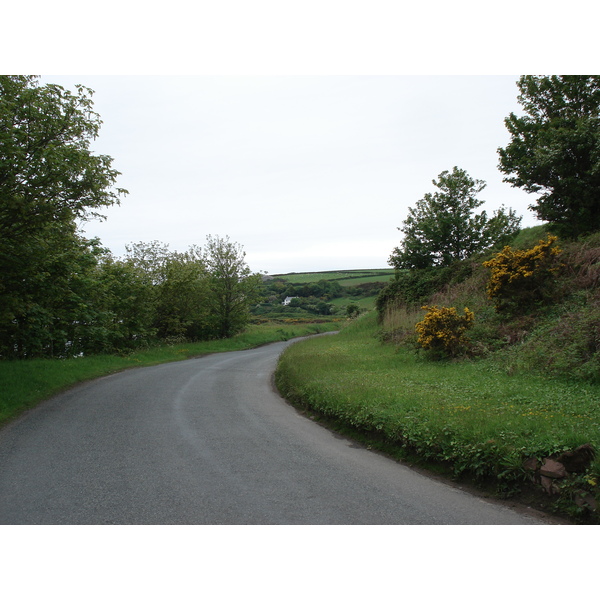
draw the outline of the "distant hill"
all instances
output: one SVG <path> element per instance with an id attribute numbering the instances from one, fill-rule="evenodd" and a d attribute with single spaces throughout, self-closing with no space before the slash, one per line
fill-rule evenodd
<path id="1" fill-rule="evenodd" d="M 315 283 L 319 281 L 336 281 L 343 286 L 354 286 L 363 283 L 378 282 L 376 281 L 387 282 L 394 274 L 394 269 L 390 268 L 389 269 L 357 270 L 340 270 L 332 271 L 292 273 L 269 275 L 268 281 L 280 281 L 293 284 L 302 283 Z"/>

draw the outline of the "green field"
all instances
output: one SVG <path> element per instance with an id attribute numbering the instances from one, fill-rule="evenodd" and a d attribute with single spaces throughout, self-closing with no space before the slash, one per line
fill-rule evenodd
<path id="1" fill-rule="evenodd" d="M 336 307 L 345 307 L 351 304 L 358 305 L 360 309 L 367 310 L 372 310 L 375 306 L 376 296 L 370 296 L 365 298 L 353 298 L 345 297 L 337 298 L 330 300 L 330 304 Z"/>
<path id="2" fill-rule="evenodd" d="M 291 284 L 300 283 L 308 283 L 317 282 L 322 280 L 331 281 L 338 281 L 340 285 L 347 286 L 357 285 L 368 282 L 381 281 L 387 282 L 394 274 L 394 269 L 374 269 L 372 270 L 354 270 L 294 273 L 271 275 L 275 279 L 279 279 Z"/>

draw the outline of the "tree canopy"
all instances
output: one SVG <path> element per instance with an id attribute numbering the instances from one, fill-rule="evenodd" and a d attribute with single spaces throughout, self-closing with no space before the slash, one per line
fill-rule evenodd
<path id="1" fill-rule="evenodd" d="M 218 337 L 228 337 L 242 330 L 247 323 L 249 318 L 248 306 L 259 299 L 259 289 L 262 279 L 260 273 L 253 274 L 245 262 L 245 252 L 239 244 L 230 241 L 228 237 L 208 236 L 204 254 L 204 259 L 209 277 L 209 285 L 211 292 L 208 297 L 208 304 L 214 331 L 218 333 Z"/>
<path id="2" fill-rule="evenodd" d="M 432 183 L 438 189 L 433 193 L 428 193 L 413 207 L 409 208 L 409 213 L 400 230 L 405 235 L 400 245 L 394 249 L 388 261 L 390 265 L 397 269 L 425 268 L 437 266 L 446 266 L 458 260 L 464 259 L 476 252 L 482 251 L 506 239 L 518 231 L 521 219 L 512 209 L 507 211 L 504 207 L 494 212 L 493 217 L 488 217 L 485 211 L 474 213 L 484 202 L 476 197 L 486 186 L 485 182 L 471 178 L 465 171 L 455 166 L 451 172 L 445 170 Z"/>
<path id="3" fill-rule="evenodd" d="M 92 109 L 92 91 L 80 85 L 74 94 L 57 85 L 40 86 L 36 76 L 0 76 L 0 347 L 5 346 L 1 352 L 21 356 L 52 351 L 67 340 L 74 345 L 74 323 L 83 324 L 89 317 L 90 302 L 84 303 L 81 296 L 93 296 L 93 286 L 88 277 L 100 252 L 98 241 L 87 241 L 77 233 L 76 220 L 96 217 L 98 209 L 117 203 L 126 190 L 114 187 L 118 173 L 112 166 L 112 157 L 91 153 L 90 142 L 97 136 L 101 122 L 99 117 Z"/>
<path id="4" fill-rule="evenodd" d="M 505 181 L 530 193 L 540 193 L 531 208 L 541 220 L 548 221 L 551 229 L 563 236 L 574 237 L 600 229 L 600 76 L 566 75 L 562 76 L 522 76 L 517 84 L 520 92 L 518 99 L 526 114 L 520 117 L 512 113 L 504 120 L 512 139 L 506 147 L 497 149 L 500 157 L 499 169 L 506 175 Z"/>
<path id="5" fill-rule="evenodd" d="M 118 203 L 126 191 L 114 186 L 119 173 L 112 166 L 112 157 L 92 154 L 90 143 L 98 134 L 101 122 L 98 114 L 93 111 L 92 90 L 78 85 L 74 94 L 56 85 L 41 86 L 34 76 L 0 76 L 0 358 L 68 357 L 103 352 L 124 352 L 156 341 L 199 340 L 234 335 L 246 324 L 260 276 L 249 273 L 241 246 L 209 235 L 205 250 L 192 246 L 185 252 L 170 251 L 167 245 L 156 242 L 131 244 L 124 258 L 115 258 L 97 239 L 87 240 L 78 230 L 78 221 L 99 217 L 98 209 Z"/>

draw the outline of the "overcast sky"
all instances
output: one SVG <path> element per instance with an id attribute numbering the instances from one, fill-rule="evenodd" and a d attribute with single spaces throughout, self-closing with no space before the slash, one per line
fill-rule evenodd
<path id="1" fill-rule="evenodd" d="M 75 0 L 57 0 L 53 3 L 13 3 L 4 8 L 7 26 L 0 38 L 0 64 L 2 73 L 43 73 L 43 82 L 58 83 L 72 90 L 77 82 L 94 89 L 95 108 L 104 122 L 93 151 L 110 155 L 121 174 L 118 185 L 130 191 L 121 204 L 106 211 L 107 221 L 87 224 L 85 231 L 120 256 L 128 243 L 158 240 L 177 250 L 203 244 L 208 234 L 226 236 L 244 247 L 251 270 L 272 273 L 386 267 L 389 256 L 402 237 L 398 230 L 412 205 L 433 189 L 432 182 L 443 171 L 458 166 L 488 185 L 480 195 L 489 214 L 502 205 L 515 209 L 526 226 L 538 224 L 528 207 L 534 198 L 502 182 L 496 149 L 510 141 L 503 121 L 512 111 L 519 112 L 516 82 L 522 73 L 597 72 L 596 18 L 581 18 L 594 3 L 575 0 L 559 14 L 540 0 L 489 3 L 467 0 L 409 3 L 396 0 L 306 0 L 301 4 L 272 0 L 173 1 L 144 7 L 132 0 L 108 0 L 100 5 L 83 5 Z"/>
<path id="2" fill-rule="evenodd" d="M 85 225 L 86 235 L 96 236 L 117 255 L 122 255 L 128 242 L 160 240 L 174 250 L 184 250 L 193 244 L 202 246 L 207 234 L 226 236 L 245 247 L 248 265 L 255 271 L 280 272 L 387 267 L 388 256 L 402 238 L 398 229 L 410 208 L 426 193 L 434 190 L 432 179 L 457 165 L 488 185 L 480 195 L 489 214 L 503 204 L 523 215 L 523 225 L 539 224 L 527 207 L 533 198 L 503 182 L 496 149 L 509 141 L 503 119 L 512 111 L 518 112 L 516 76 L 152 76 L 44 75 L 42 82 L 58 83 L 72 90 L 77 82 L 94 89 L 94 106 L 104 122 L 93 151 L 114 157 L 114 167 L 122 173 L 117 184 L 130 192 L 119 205 L 106 211 L 107 220 Z"/>

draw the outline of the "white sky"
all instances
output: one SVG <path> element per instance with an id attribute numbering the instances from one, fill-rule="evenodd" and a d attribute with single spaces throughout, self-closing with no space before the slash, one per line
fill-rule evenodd
<path id="1" fill-rule="evenodd" d="M 408 208 L 434 188 L 430 180 L 456 165 L 489 185 L 480 195 L 489 213 L 504 203 L 524 216 L 524 224 L 538 224 L 528 207 L 533 198 L 501 181 L 496 149 L 509 141 L 503 118 L 518 110 L 516 76 L 145 76 L 45 75 L 42 81 L 58 83 L 72 90 L 77 82 L 95 90 L 94 104 L 104 123 L 93 150 L 114 157 L 114 165 L 122 174 L 118 184 L 130 191 L 119 206 L 106 211 L 107 221 L 87 223 L 84 230 L 120 256 L 129 242 L 160 240 L 175 250 L 203 244 L 207 234 L 225 235 L 244 246 L 251 269 L 277 273 L 295 271 L 387 267 L 387 258 L 402 236 L 396 229 L 406 217 Z"/>
<path id="2" fill-rule="evenodd" d="M 86 234 L 97 237 L 118 256 L 130 242 L 160 240 L 176 251 L 203 244 L 207 234 L 226 236 L 243 246 L 253 271 L 281 272 L 386 267 L 389 255 L 402 238 L 399 230 L 409 208 L 433 188 L 431 181 L 456 165 L 488 185 L 480 195 L 489 214 L 503 204 L 523 215 L 523 226 L 539 224 L 527 207 L 534 198 L 502 182 L 496 149 L 509 143 L 503 119 L 518 109 L 516 80 L 521 73 L 574 72 L 568 51 L 591 62 L 596 54 L 593 20 L 583 22 L 577 17 L 586 3 L 574 0 L 572 13 L 561 15 L 560 25 L 546 3 L 507 1 L 489 6 L 467 0 L 413 4 L 376 0 L 367 3 L 307 0 L 301 7 L 273 0 L 204 2 L 172 1 L 166 9 L 157 4 L 140 11 L 138 2 L 110 0 L 87 13 L 73 0 L 37 4 L 36 20 L 28 7 L 9 6 L 11 22 L 27 19 L 27 39 L 20 28 L 8 28 L 0 44 L 2 72 L 43 73 L 43 80 L 72 88 L 78 82 L 95 90 L 95 107 L 104 123 L 93 149 L 114 158 L 114 167 L 122 172 L 118 185 L 130 191 L 119 206 L 106 210 L 107 220 L 86 225 Z M 548 34 L 561 27 L 560 43 L 542 44 L 528 23 Z M 567 35 L 570 22 L 578 28 L 573 42 Z"/>

